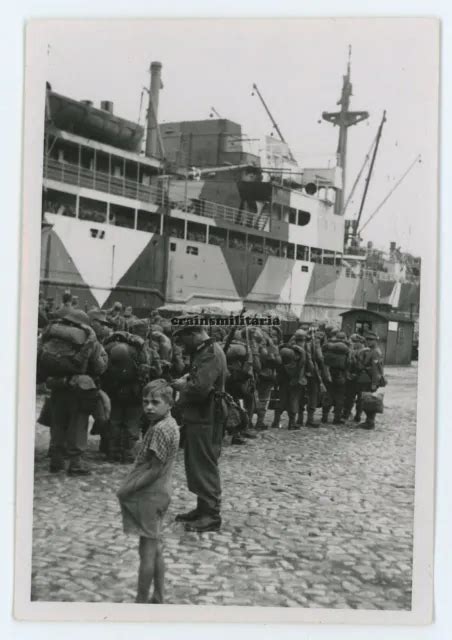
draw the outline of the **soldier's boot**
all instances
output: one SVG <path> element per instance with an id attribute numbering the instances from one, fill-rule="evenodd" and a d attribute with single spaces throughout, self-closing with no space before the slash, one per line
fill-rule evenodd
<path id="1" fill-rule="evenodd" d="M 333 424 L 336 425 L 340 425 L 345 424 L 345 420 L 342 417 L 342 412 L 341 410 L 337 410 L 335 409 L 334 413 L 334 417 Z"/>
<path id="2" fill-rule="evenodd" d="M 255 427 L 258 430 L 267 430 L 268 426 L 264 424 L 265 417 L 265 413 L 266 413 L 265 409 L 258 409 L 257 412 L 257 421 Z"/>
<path id="3" fill-rule="evenodd" d="M 50 458 L 49 469 L 50 473 L 57 473 L 65 469 L 64 456 L 59 452 L 52 448 Z"/>
<path id="4" fill-rule="evenodd" d="M 239 435 L 240 434 L 235 434 L 237 435 L 232 436 L 231 443 L 231 445 L 241 445 L 246 444 L 246 440 Z"/>
<path id="5" fill-rule="evenodd" d="M 271 425 L 272 428 L 276 428 L 279 429 L 281 428 L 281 424 L 280 419 L 281 421 L 281 416 L 282 412 L 279 410 L 275 410 L 274 415 L 273 421 Z"/>
<path id="6" fill-rule="evenodd" d="M 91 474 L 91 471 L 89 467 L 86 463 L 80 456 L 78 456 L 71 459 L 68 467 L 67 474 L 71 476 L 86 476 Z"/>
<path id="7" fill-rule="evenodd" d="M 191 522 L 196 520 L 202 516 L 201 512 L 197 509 L 199 508 L 196 508 L 186 513 L 177 514 L 175 518 L 176 523 L 177 522 Z"/>
<path id="8" fill-rule="evenodd" d="M 356 423 L 360 423 L 361 421 L 361 411 L 357 411 L 355 412 L 354 421 Z"/>
<path id="9" fill-rule="evenodd" d="M 314 417 L 314 411 L 312 410 L 308 410 L 307 414 L 307 418 L 305 426 L 311 428 L 317 428 L 319 427 L 319 423 L 315 422 Z"/>
<path id="10" fill-rule="evenodd" d="M 329 412 L 324 410 L 322 412 L 322 418 L 321 420 L 322 424 L 328 424 L 328 416 Z"/>
<path id="11" fill-rule="evenodd" d="M 366 413 L 366 420 L 359 425 L 359 427 L 364 429 L 369 430 L 375 429 L 375 413 Z"/>
<path id="12" fill-rule="evenodd" d="M 202 533 L 200 532 L 218 531 L 220 530 L 222 522 L 220 514 L 205 514 L 193 521 L 185 523 L 185 530 L 191 532 L 195 532 Z"/>
<path id="13" fill-rule="evenodd" d="M 296 422 L 296 414 L 292 412 L 290 412 L 288 413 L 289 419 L 288 430 L 296 430 L 300 429 L 300 427 Z"/>

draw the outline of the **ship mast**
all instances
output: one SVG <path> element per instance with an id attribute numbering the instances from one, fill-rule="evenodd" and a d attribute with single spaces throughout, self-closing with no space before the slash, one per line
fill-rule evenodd
<path id="1" fill-rule="evenodd" d="M 349 46 L 349 54 L 346 74 L 343 78 L 343 83 L 341 97 L 337 103 L 340 107 L 340 111 L 336 112 L 322 112 L 322 119 L 339 127 L 339 137 L 337 151 L 337 166 L 341 167 L 342 171 L 342 189 L 336 191 L 335 209 L 335 213 L 340 215 L 343 210 L 344 195 L 346 180 L 346 162 L 347 144 L 348 128 L 355 125 L 369 117 L 369 113 L 365 111 L 350 111 L 350 99 L 352 95 L 351 70 L 351 46 Z"/>

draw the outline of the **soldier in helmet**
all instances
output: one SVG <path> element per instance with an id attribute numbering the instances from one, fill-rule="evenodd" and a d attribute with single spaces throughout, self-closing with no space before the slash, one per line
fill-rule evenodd
<path id="1" fill-rule="evenodd" d="M 107 458 L 112 462 L 130 463 L 134 461 L 134 448 L 140 436 L 143 411 L 142 404 L 142 391 L 145 385 L 149 382 L 151 370 L 150 352 L 147 343 L 147 322 L 143 320 L 137 320 L 130 326 L 131 332 L 116 331 L 104 341 L 104 345 L 109 357 L 108 367 L 102 379 L 102 387 L 111 399 L 111 416 L 108 436 L 109 440 Z"/>
<path id="2" fill-rule="evenodd" d="M 378 337 L 375 332 L 369 331 L 365 335 L 366 344 L 360 353 L 361 370 L 359 374 L 358 381 L 359 392 L 375 392 L 380 387 L 386 386 L 386 380 L 384 375 L 383 358 L 381 351 L 378 346 Z M 366 420 L 358 425 L 359 427 L 370 430 L 375 428 L 375 420 L 376 412 L 372 408 L 368 409 L 364 406 L 364 411 L 366 414 Z M 360 416 L 360 411 L 356 417 Z"/>
<path id="3" fill-rule="evenodd" d="M 280 419 L 283 412 L 287 411 L 289 421 L 288 430 L 296 430 L 300 428 L 299 420 L 303 418 L 300 416 L 304 391 L 307 382 L 305 374 L 306 364 L 306 354 L 305 350 L 306 332 L 300 329 L 295 332 L 293 337 L 289 343 L 282 344 L 279 349 L 281 361 L 277 374 L 277 379 L 279 391 L 279 407 L 275 412 L 272 428 L 280 428 Z"/>
<path id="4" fill-rule="evenodd" d="M 277 370 L 281 364 L 281 360 L 278 347 L 280 333 L 273 332 L 271 333 L 262 331 L 262 340 L 257 343 L 260 362 L 260 369 L 257 375 L 256 389 L 257 397 L 256 411 L 257 415 L 256 429 L 261 430 L 265 430 L 269 427 L 264 423 L 266 412 L 270 403 L 271 394 L 276 382 Z"/>
<path id="5" fill-rule="evenodd" d="M 327 424 L 329 411 L 333 406 L 334 412 L 334 419 L 333 424 L 339 425 L 344 423 L 343 417 L 343 410 L 345 399 L 345 386 L 349 362 L 349 348 L 346 334 L 341 331 L 334 333 L 330 331 L 330 336 L 323 349 L 324 361 L 329 373 L 331 379 L 327 385 L 327 391 L 322 402 L 322 423 Z"/>
<path id="6" fill-rule="evenodd" d="M 362 370 L 362 364 L 361 353 L 365 346 L 365 340 L 357 333 L 350 335 L 350 344 L 349 365 L 345 388 L 344 419 L 348 420 L 355 405 L 355 422 L 360 422 L 361 408 L 360 404 L 361 396 L 361 392 L 358 380 Z"/>
<path id="7" fill-rule="evenodd" d="M 306 353 L 307 357 L 306 374 L 307 381 L 305 401 L 307 409 L 307 414 L 306 427 L 313 428 L 320 427 L 319 423 L 315 421 L 314 416 L 320 400 L 326 392 L 326 385 L 329 380 L 327 371 L 325 365 L 321 345 L 324 334 L 318 331 L 314 325 L 309 331 L 306 343 Z"/>
<path id="8" fill-rule="evenodd" d="M 64 456 L 66 452 L 69 459 L 68 475 L 86 475 L 91 472 L 84 460 L 84 453 L 87 447 L 89 417 L 98 392 L 97 379 L 107 368 L 107 354 L 89 324 L 89 317 L 81 309 L 69 308 L 65 315 L 49 325 L 42 335 L 38 350 L 38 380 L 46 381 L 51 390 L 50 409 L 51 416 L 50 423 L 51 435 L 50 472 L 55 473 L 64 469 Z"/>
<path id="9" fill-rule="evenodd" d="M 229 375 L 226 381 L 226 391 L 238 402 L 242 401 L 246 412 L 248 416 L 248 427 L 244 427 L 241 431 L 233 436 L 232 440 L 232 444 L 245 444 L 244 438 L 255 438 L 256 435 L 249 427 L 256 405 L 256 377 L 260 369 L 260 362 L 256 347 L 255 341 L 251 339 L 246 329 L 242 330 L 236 330 L 232 329 L 232 341 L 227 339 L 224 346 L 224 350 L 226 357 Z"/>

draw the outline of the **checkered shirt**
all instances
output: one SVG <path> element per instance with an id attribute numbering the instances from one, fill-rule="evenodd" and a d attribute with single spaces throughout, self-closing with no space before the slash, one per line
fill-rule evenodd
<path id="1" fill-rule="evenodd" d="M 135 466 L 148 462 L 150 457 L 152 451 L 163 464 L 169 461 L 176 456 L 179 445 L 179 428 L 173 416 L 169 415 L 155 424 L 150 426 L 145 434 L 135 461 Z"/>

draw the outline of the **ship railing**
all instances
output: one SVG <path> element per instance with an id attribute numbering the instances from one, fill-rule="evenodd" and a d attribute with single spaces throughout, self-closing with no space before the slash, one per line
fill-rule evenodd
<path id="1" fill-rule="evenodd" d="M 165 206 L 165 209 L 174 209 L 214 219 L 221 219 L 231 223 L 260 230 L 265 230 L 269 221 L 269 212 L 259 214 L 240 210 L 229 206 L 203 200 L 187 198 L 181 201 L 169 201 L 164 186 L 147 185 L 126 178 L 114 176 L 100 171 L 85 168 L 79 165 L 58 161 L 51 158 L 44 158 L 44 177 L 69 184 L 80 186 L 160 206 Z"/>

